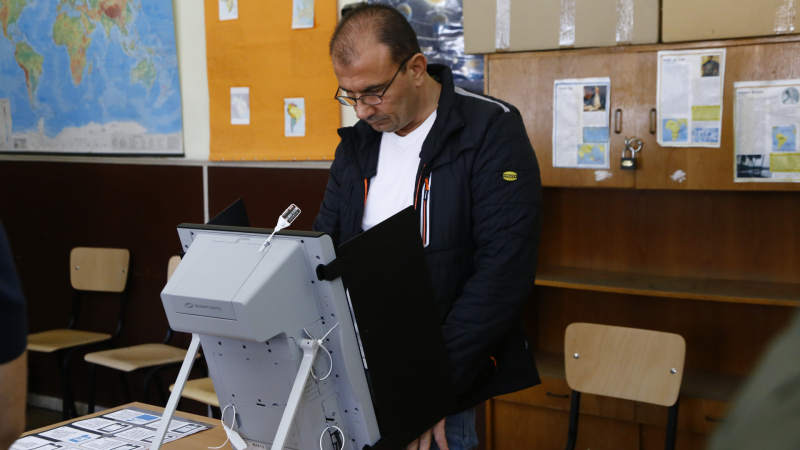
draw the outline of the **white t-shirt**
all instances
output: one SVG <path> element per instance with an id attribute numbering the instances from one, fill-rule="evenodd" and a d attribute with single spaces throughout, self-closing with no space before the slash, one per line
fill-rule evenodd
<path id="1" fill-rule="evenodd" d="M 377 173 L 370 181 L 366 204 L 362 223 L 362 227 L 365 231 L 409 206 L 414 204 L 416 176 L 420 160 L 419 156 L 424 141 L 433 125 L 437 115 L 435 110 L 419 127 L 407 135 L 402 137 L 394 133 L 382 133 Z"/>

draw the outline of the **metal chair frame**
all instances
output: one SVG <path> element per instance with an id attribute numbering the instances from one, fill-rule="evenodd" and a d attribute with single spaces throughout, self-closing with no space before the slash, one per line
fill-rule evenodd
<path id="1" fill-rule="evenodd" d="M 63 420 L 68 420 L 73 417 L 78 417 L 78 415 L 71 386 L 71 373 L 72 361 L 75 355 L 78 351 L 87 350 L 97 347 L 107 346 L 117 338 L 122 330 L 126 314 L 128 295 L 128 287 L 126 282 L 125 288 L 120 294 L 120 305 L 119 318 L 117 326 L 110 339 L 106 341 L 85 344 L 54 351 L 55 356 L 58 364 L 62 383 L 62 416 Z M 69 324 L 67 329 L 74 329 L 77 323 L 80 308 L 81 296 L 81 291 L 73 288 L 74 294 L 72 311 Z"/>

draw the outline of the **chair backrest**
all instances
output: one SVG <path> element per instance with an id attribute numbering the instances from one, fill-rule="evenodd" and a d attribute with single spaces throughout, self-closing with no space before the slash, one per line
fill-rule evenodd
<path id="1" fill-rule="evenodd" d="M 74 289 L 86 291 L 121 292 L 125 290 L 129 269 L 130 252 L 126 249 L 90 248 L 78 247 L 71 250 L 70 261 L 71 284 Z"/>
<path id="2" fill-rule="evenodd" d="M 671 406 L 677 402 L 683 374 L 685 351 L 685 340 L 679 335 L 655 331 L 582 323 L 573 323 L 567 327 L 565 338 L 565 365 L 567 382 L 573 390 L 593 394 L 614 397 L 666 406 Z"/>
<path id="3" fill-rule="evenodd" d="M 169 259 L 168 266 L 167 280 L 169 280 L 177 268 L 181 260 L 180 256 L 175 255 L 177 256 L 173 256 Z"/>

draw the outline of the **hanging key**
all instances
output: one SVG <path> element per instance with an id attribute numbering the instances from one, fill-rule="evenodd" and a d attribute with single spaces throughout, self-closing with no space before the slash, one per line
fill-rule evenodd
<path id="1" fill-rule="evenodd" d="M 621 169 L 626 170 L 636 170 L 636 164 L 635 153 L 641 150 L 643 143 L 640 139 L 634 138 L 629 139 L 625 137 L 625 149 L 623 149 L 621 161 Z M 626 152 L 630 151 L 630 157 L 626 157 Z"/>

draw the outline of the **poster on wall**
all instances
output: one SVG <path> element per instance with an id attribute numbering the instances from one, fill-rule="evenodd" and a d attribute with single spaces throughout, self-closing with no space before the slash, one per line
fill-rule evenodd
<path id="1" fill-rule="evenodd" d="M 159 0 L 119 0 L 112 2 L 77 1 L 13 2 L 0 17 L 3 32 L 0 36 L 0 105 L 8 105 L 8 111 L 0 106 L 0 126 L 3 130 L 0 141 L 0 153 L 22 153 L 183 156 L 182 116 L 172 4 Z"/>
<path id="2" fill-rule="evenodd" d="M 464 47 L 463 14 L 462 0 L 369 0 L 369 3 L 376 3 L 385 4 L 393 7 L 403 14 L 415 30 L 422 53 L 428 58 L 428 63 L 448 65 L 452 71 L 455 85 L 472 92 L 482 94 L 484 86 L 484 64 L 483 55 L 466 55 Z"/>
<path id="3" fill-rule="evenodd" d="M 720 147 L 722 115 L 722 106 L 726 49 L 704 49 L 698 50 L 658 51 L 657 112 L 657 142 L 663 147 Z"/>
<path id="4" fill-rule="evenodd" d="M 609 156 L 610 133 L 609 128 L 609 116 L 611 94 L 610 89 L 610 77 L 595 78 L 554 80 L 553 131 L 553 166 L 560 168 L 610 169 Z"/>
<path id="5" fill-rule="evenodd" d="M 797 143 L 797 133 L 800 128 L 800 79 L 792 80 L 740 82 L 734 82 L 734 182 L 800 182 L 800 148 Z"/>

